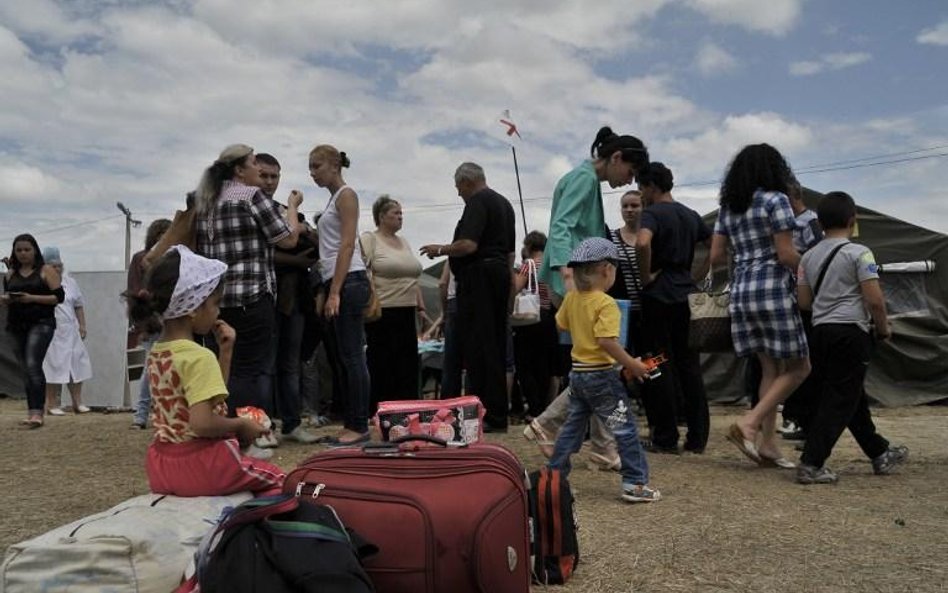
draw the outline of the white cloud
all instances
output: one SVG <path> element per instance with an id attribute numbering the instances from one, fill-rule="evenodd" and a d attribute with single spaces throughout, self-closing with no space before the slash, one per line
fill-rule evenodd
<path id="1" fill-rule="evenodd" d="M 764 2 L 757 0 L 686 0 L 686 4 L 718 23 L 741 26 L 751 31 L 781 36 L 791 31 L 800 19 L 803 0 L 768 0 Z"/>
<path id="2" fill-rule="evenodd" d="M 943 46 L 948 46 L 948 19 L 931 28 L 924 30 L 916 37 L 916 41 L 921 44 L 927 44 Z"/>
<path id="3" fill-rule="evenodd" d="M 734 56 L 718 45 L 710 42 L 704 44 L 698 51 L 695 61 L 696 66 L 698 70 L 703 76 L 708 77 L 732 72 L 738 68 L 738 60 Z"/>
<path id="4" fill-rule="evenodd" d="M 872 59 L 871 54 L 864 52 L 852 52 L 850 53 L 833 53 L 827 54 L 814 61 L 799 61 L 791 63 L 789 69 L 790 74 L 796 76 L 808 76 L 817 74 L 827 71 L 836 71 L 866 63 Z"/>
<path id="5" fill-rule="evenodd" d="M 88 20 L 80 17 L 76 14 L 67 12 L 68 6 L 49 0 L 29 0 L 29 6 L 23 6 L 27 3 L 13 1 L 0 3 L 0 22 L 19 33 L 39 40 L 45 43 L 59 43 L 70 42 L 84 36 L 92 35 L 98 32 L 98 27 Z"/>

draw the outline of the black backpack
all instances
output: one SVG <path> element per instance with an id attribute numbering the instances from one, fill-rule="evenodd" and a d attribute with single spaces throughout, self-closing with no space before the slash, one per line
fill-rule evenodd
<path id="1" fill-rule="evenodd" d="M 532 528 L 533 582 L 540 584 L 564 584 L 572 575 L 579 561 L 579 549 L 577 537 L 577 526 L 574 513 L 574 500 L 568 479 L 558 470 L 546 467 L 529 475 L 530 485 L 529 497 Z"/>
<path id="2" fill-rule="evenodd" d="M 361 558 L 376 553 L 377 548 L 363 540 L 351 530 L 347 530 L 332 507 L 301 501 L 290 494 L 258 498 L 244 502 L 223 517 L 218 527 L 205 538 L 196 556 L 197 580 L 203 593 L 374 593 L 375 589 L 361 564 Z"/>

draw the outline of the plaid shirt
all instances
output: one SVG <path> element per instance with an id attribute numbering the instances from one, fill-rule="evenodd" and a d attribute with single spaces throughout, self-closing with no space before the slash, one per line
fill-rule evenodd
<path id="1" fill-rule="evenodd" d="M 211 211 L 196 220 L 196 247 L 199 254 L 222 261 L 229 266 L 223 278 L 224 290 L 220 307 L 234 307 L 250 305 L 264 294 L 276 295 L 274 263 L 274 244 L 289 235 L 289 228 L 276 203 L 258 189 L 229 180 L 224 182 L 219 198 Z"/>

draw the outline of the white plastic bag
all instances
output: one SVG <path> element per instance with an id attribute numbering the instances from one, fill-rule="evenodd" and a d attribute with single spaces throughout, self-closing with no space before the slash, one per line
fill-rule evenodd
<path id="1" fill-rule="evenodd" d="M 540 319 L 540 301 L 536 267 L 533 259 L 527 259 L 528 269 L 528 274 L 527 285 L 520 293 L 515 296 L 513 311 L 510 317 L 511 326 L 523 326 L 539 323 Z"/>

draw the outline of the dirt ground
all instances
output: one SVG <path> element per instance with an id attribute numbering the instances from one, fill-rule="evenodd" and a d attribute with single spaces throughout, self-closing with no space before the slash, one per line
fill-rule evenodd
<path id="1" fill-rule="evenodd" d="M 661 489 L 665 499 L 652 505 L 629 505 L 618 500 L 618 474 L 588 470 L 580 454 L 571 478 L 576 491 L 582 560 L 575 577 L 566 586 L 551 588 L 565 593 L 582 592 L 893 592 L 948 591 L 948 406 L 875 410 L 879 432 L 911 449 L 911 458 L 898 475 L 877 477 L 847 433 L 828 464 L 840 474 L 840 483 L 832 486 L 803 486 L 793 483 L 793 472 L 753 467 L 724 438 L 724 429 L 741 410 L 721 407 L 712 409 L 712 437 L 705 455 L 649 455 L 653 484 Z M 49 418 L 45 427 L 32 431 L 16 425 L 24 415 L 23 402 L 0 400 L 0 432 L 10 438 L 0 450 L 0 544 L 2 548 L 83 516 L 103 510 L 127 498 L 148 492 L 142 462 L 151 432 L 129 429 L 131 414 L 121 413 Z M 514 427 L 506 436 L 487 435 L 513 449 L 529 469 L 541 465 L 542 458 Z M 273 460 L 288 470 L 318 448 L 288 443 L 279 448 Z M 790 443 L 784 452 L 796 458 Z"/>

